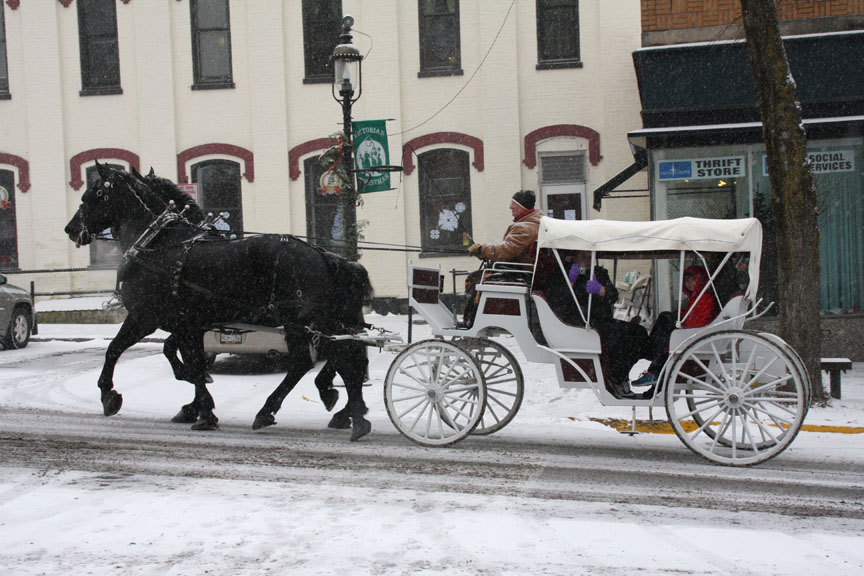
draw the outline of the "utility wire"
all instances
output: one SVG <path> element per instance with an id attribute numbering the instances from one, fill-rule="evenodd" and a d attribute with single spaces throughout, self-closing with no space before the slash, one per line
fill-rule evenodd
<path id="1" fill-rule="evenodd" d="M 429 122 L 436 117 L 453 102 L 467 87 L 475 77 L 495 46 L 504 27 L 515 4 L 515 0 L 512 0 L 504 19 L 499 28 L 491 45 L 478 65 L 462 87 L 455 93 L 453 97 L 431 116 L 415 126 L 391 136 L 398 136 L 417 129 Z"/>

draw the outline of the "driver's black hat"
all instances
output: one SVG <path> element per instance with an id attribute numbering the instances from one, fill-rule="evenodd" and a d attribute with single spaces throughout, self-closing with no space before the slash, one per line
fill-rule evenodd
<path id="1" fill-rule="evenodd" d="M 536 199 L 534 190 L 520 190 L 513 195 L 512 200 L 527 210 L 534 208 Z"/>

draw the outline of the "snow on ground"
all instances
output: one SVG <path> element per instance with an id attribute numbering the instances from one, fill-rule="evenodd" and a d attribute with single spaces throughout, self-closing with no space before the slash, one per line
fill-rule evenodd
<path id="1" fill-rule="evenodd" d="M 489 575 L 658 574 L 864 574 L 864 539 L 860 532 L 843 532 L 841 519 L 836 530 L 821 530 L 778 517 L 747 525 L 748 516 L 693 510 L 670 515 L 651 508 L 531 498 L 421 492 L 402 485 L 386 491 L 336 485 L 323 496 L 316 487 L 296 483 L 244 482 L 176 477 L 107 477 L 75 471 L 9 469 L 0 465 L 0 575 L 73 574 L 115 575 L 282 574 Z M 98 414 L 97 371 L 76 369 L 75 358 L 89 348 L 102 352 L 119 325 L 41 325 L 38 338 L 25 350 L 0 352 L 0 407 L 18 407 Z M 680 443 L 675 437 L 644 434 L 628 439 L 591 418 L 630 417 L 630 409 L 602 407 L 589 391 L 559 390 L 552 367 L 524 362 L 527 396 L 518 417 L 498 435 L 540 440 L 559 439 L 576 434 L 607 442 L 610 437 L 640 443 Z M 120 360 L 115 379 L 124 397 L 123 415 L 162 419 L 191 398 L 191 388 L 174 382 L 164 358 L 154 355 Z M 246 425 L 281 378 L 281 374 L 217 374 L 211 387 L 222 423 Z M 805 423 L 864 428 L 864 363 L 843 377 L 843 399 L 811 410 Z M 864 463 L 864 436 L 802 432 L 787 452 L 819 450 L 832 459 Z M 278 418 L 297 426 L 319 428 L 325 420 L 309 374 L 284 404 Z M 394 353 L 370 350 L 370 388 L 365 389 L 374 431 L 394 431 L 383 407 L 381 385 Z M 19 361 L 43 356 L 48 350 L 69 359 L 68 377 L 61 383 L 45 381 L 38 366 Z M 368 315 L 367 322 L 407 335 L 407 317 Z M 414 341 L 428 336 L 428 326 L 414 325 Z M 136 345 L 158 351 L 158 342 Z"/>

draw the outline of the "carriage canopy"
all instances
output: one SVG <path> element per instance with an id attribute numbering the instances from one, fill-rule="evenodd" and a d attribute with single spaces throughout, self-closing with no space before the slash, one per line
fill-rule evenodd
<path id="1" fill-rule="evenodd" d="M 754 299 L 758 286 L 762 241 L 762 225 L 756 218 L 734 219 L 708 219 L 687 217 L 669 220 L 649 221 L 616 221 L 599 219 L 589 220 L 563 220 L 544 217 L 541 221 L 538 236 L 538 249 L 584 250 L 606 252 L 694 251 L 699 252 L 746 252 L 750 254 L 748 274 L 750 279 L 746 297 Z"/>

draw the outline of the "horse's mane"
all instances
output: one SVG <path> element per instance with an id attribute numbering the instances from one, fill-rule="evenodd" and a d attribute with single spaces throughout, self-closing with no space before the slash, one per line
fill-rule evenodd
<path id="1" fill-rule="evenodd" d="M 175 183 L 168 179 L 156 175 L 152 169 L 146 176 L 142 176 L 133 170 L 133 177 L 137 178 L 155 194 L 166 203 L 173 200 L 178 211 L 182 211 L 185 209 L 184 215 L 188 220 L 194 224 L 198 224 L 205 220 L 207 216 L 205 212 L 200 207 L 189 195 L 181 190 Z"/>

